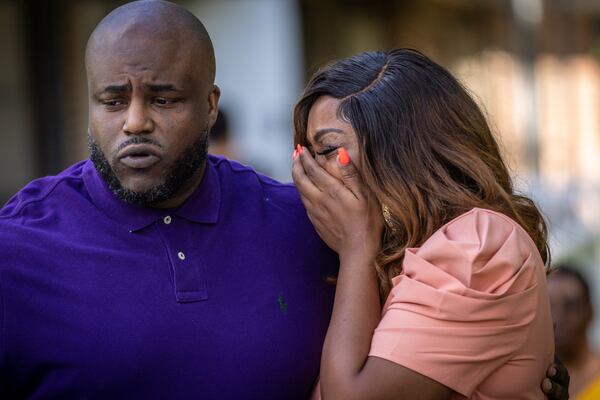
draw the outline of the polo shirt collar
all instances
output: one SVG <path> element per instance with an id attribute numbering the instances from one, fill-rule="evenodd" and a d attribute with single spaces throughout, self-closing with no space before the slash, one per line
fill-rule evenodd
<path id="1" fill-rule="evenodd" d="M 211 160 L 207 159 L 204 175 L 201 182 L 193 193 L 182 205 L 175 209 L 160 209 L 129 204 L 117 198 L 97 172 L 90 159 L 84 164 L 83 179 L 85 185 L 95 206 L 110 218 L 121 224 L 131 232 L 142 229 L 167 215 L 176 215 L 193 222 L 204 223 L 217 223 L 221 199 L 221 193 L 219 177 Z"/>

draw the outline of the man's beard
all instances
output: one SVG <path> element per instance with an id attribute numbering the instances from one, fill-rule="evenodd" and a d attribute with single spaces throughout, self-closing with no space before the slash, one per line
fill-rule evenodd
<path id="1" fill-rule="evenodd" d="M 123 187 L 116 174 L 106 157 L 92 136 L 88 133 L 88 147 L 90 154 L 90 158 L 99 174 L 117 197 L 127 203 L 145 206 L 153 206 L 169 199 L 179 191 L 206 162 L 208 150 L 208 135 L 206 130 L 200 135 L 198 139 L 184 150 L 181 155 L 171 166 L 163 183 L 141 192 L 131 190 Z M 144 136 L 136 136 L 120 146 L 141 143 L 156 143 Z"/>

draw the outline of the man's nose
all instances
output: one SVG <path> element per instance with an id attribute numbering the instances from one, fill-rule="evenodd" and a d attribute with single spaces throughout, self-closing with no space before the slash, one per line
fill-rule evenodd
<path id="1" fill-rule="evenodd" d="M 143 100 L 132 100 L 128 108 L 123 128 L 123 131 L 128 134 L 140 134 L 153 132 L 154 124 L 146 104 Z"/>

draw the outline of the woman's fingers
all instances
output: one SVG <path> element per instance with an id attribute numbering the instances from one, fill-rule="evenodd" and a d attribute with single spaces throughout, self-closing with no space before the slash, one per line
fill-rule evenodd
<path id="1" fill-rule="evenodd" d="M 303 149 L 298 158 L 302 165 L 307 176 L 317 188 L 322 191 L 332 187 L 341 186 L 339 180 L 332 176 L 320 166 L 312 156 L 309 151 L 304 148 Z"/>
<path id="2" fill-rule="evenodd" d="M 380 214 L 380 207 L 371 207 L 371 197 L 367 195 L 358 173 L 347 157 L 340 171 L 344 174 L 344 181 L 331 175 L 319 165 L 309 152 L 303 147 L 301 151 L 296 150 L 293 155 L 292 176 L 307 211 L 308 217 L 325 243 L 339 253 L 349 249 L 354 249 L 358 246 L 372 248 L 379 248 L 380 235 L 379 222 L 375 217 Z M 351 189 L 356 190 L 355 195 Z"/>
<path id="3" fill-rule="evenodd" d="M 347 151 L 343 146 L 338 149 L 338 158 L 337 156 L 338 165 L 341 175 L 342 180 L 344 184 L 354 195 L 358 199 L 363 198 L 363 183 L 360 175 L 354 164 L 351 160 Z"/>
<path id="4" fill-rule="evenodd" d="M 321 192 L 319 188 L 314 184 L 306 173 L 298 155 L 293 159 L 292 166 L 292 178 L 296 187 L 300 193 L 305 206 L 307 206 L 307 202 L 315 199 Z M 298 153 L 294 153 L 295 155 Z"/>
<path id="5" fill-rule="evenodd" d="M 340 170 L 342 182 L 329 174 L 326 170 L 322 168 L 305 148 L 301 148 L 303 151 L 295 151 L 292 168 L 292 177 L 299 191 L 309 200 L 313 200 L 323 193 L 335 199 L 345 195 L 351 194 L 355 199 L 364 199 L 363 192 L 363 185 L 362 180 L 355 166 L 351 161 L 346 150 L 342 147 L 339 151 L 338 156 L 338 163 Z"/>

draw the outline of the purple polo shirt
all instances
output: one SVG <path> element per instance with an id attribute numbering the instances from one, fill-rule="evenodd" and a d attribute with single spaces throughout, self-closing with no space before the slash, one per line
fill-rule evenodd
<path id="1" fill-rule="evenodd" d="M 115 197 L 99 177 L 90 161 L 82 161 L 56 176 L 35 180 L 14 196 L 0 212 L 0 398 L 87 399 L 307 399 L 318 372 L 320 354 L 332 306 L 334 288 L 323 280 L 337 269 L 337 258 L 318 238 L 292 185 L 278 183 L 234 162 L 210 156 L 202 184 L 179 209 L 161 210 L 128 205 Z"/>

